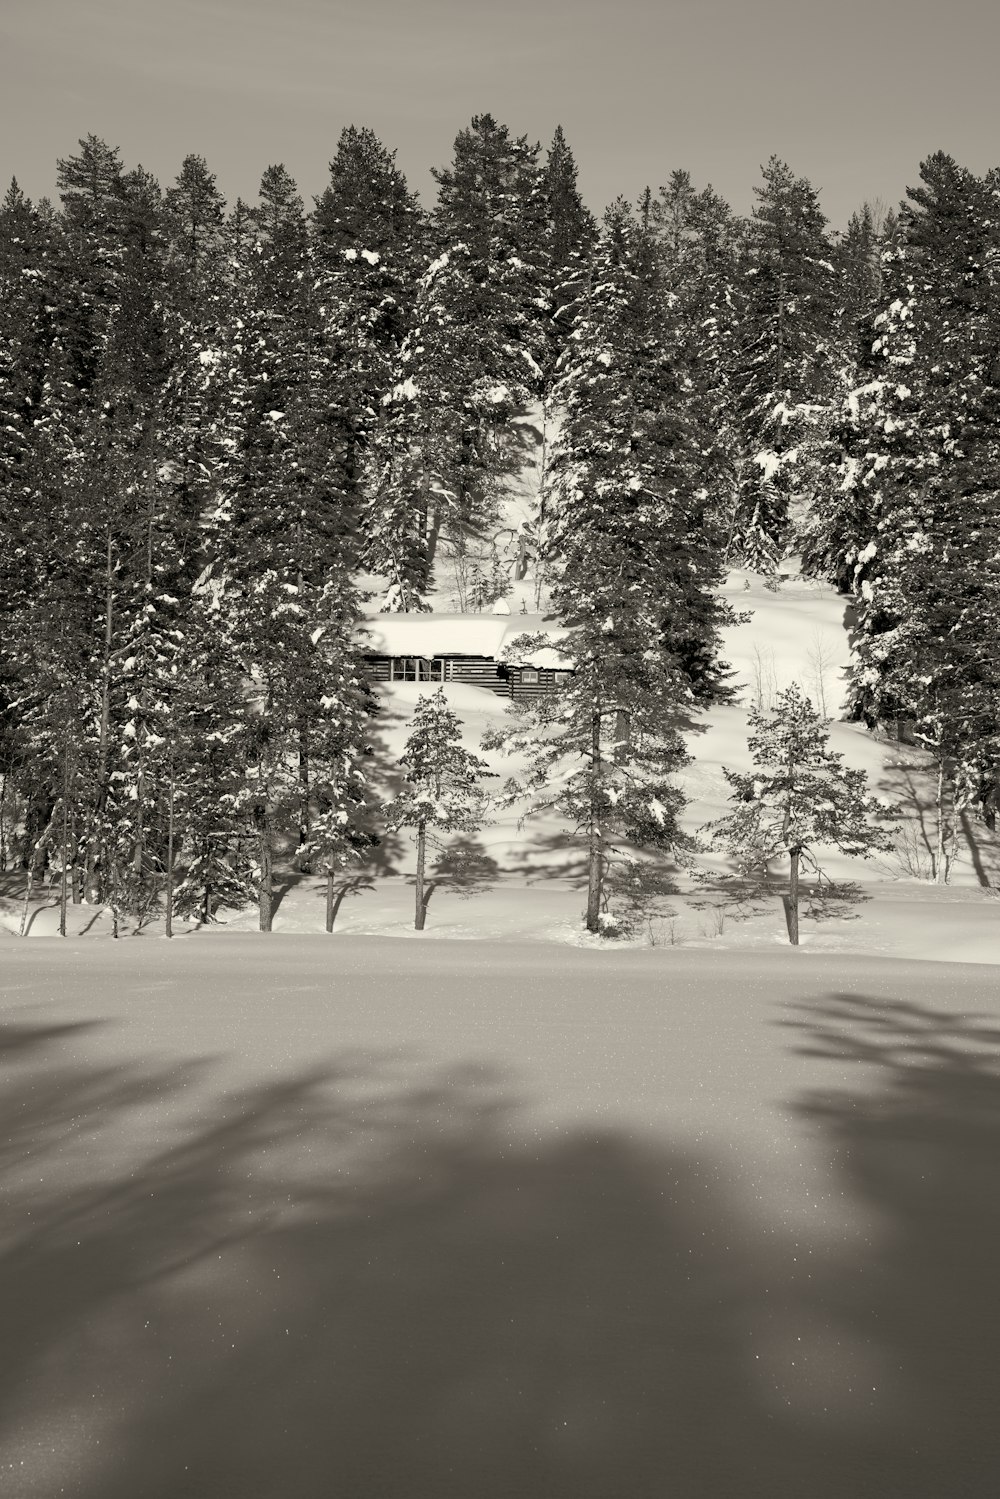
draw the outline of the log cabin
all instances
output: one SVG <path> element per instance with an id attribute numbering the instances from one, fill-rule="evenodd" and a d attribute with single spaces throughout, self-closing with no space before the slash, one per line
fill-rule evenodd
<path id="1" fill-rule="evenodd" d="M 567 681 L 572 663 L 559 653 L 558 642 L 567 632 L 536 614 L 498 615 L 425 613 L 375 614 L 364 621 L 361 647 L 373 682 L 416 681 L 431 684 L 453 682 L 481 688 L 518 701 L 538 696 Z M 544 634 L 549 642 L 524 653 L 524 660 L 511 658 L 510 643 L 523 634 Z"/>

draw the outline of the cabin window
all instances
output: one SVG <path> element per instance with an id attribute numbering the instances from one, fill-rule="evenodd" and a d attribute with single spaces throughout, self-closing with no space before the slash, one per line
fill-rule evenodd
<path id="1" fill-rule="evenodd" d="M 445 681 L 445 661 L 440 658 L 432 659 L 415 656 L 390 658 L 389 681 Z"/>
<path id="2" fill-rule="evenodd" d="M 522 684 L 537 684 L 539 681 L 539 673 L 537 669 L 524 668 L 521 673 L 521 680 Z"/>
<path id="3" fill-rule="evenodd" d="M 558 686 L 563 686 L 570 680 L 571 674 L 569 671 L 556 671 L 554 674 L 554 683 Z"/>

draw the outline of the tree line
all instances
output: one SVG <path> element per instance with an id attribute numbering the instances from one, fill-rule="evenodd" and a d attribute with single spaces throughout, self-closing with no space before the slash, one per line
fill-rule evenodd
<path id="1" fill-rule="evenodd" d="M 680 170 L 634 205 L 618 199 L 597 223 L 580 196 L 575 158 L 560 129 L 546 152 L 485 114 L 460 132 L 427 211 L 371 130 L 344 130 L 325 187 L 308 212 L 286 168 L 268 166 L 255 204 L 226 204 L 205 159 L 190 155 L 167 189 L 93 135 L 57 167 L 59 203 L 30 202 L 12 182 L 0 212 L 0 866 L 59 878 L 64 898 L 210 920 L 217 908 L 256 900 L 268 929 L 277 853 L 331 880 L 380 836 L 368 775 L 376 707 L 355 642 L 360 609 L 375 578 L 382 608 L 422 609 L 445 555 L 470 606 L 488 607 L 508 582 L 480 551 L 523 453 L 525 409 L 540 402 L 552 426 L 538 516 L 520 537 L 521 553 L 545 579 L 577 669 L 560 707 L 514 726 L 545 761 L 580 752 L 578 795 L 598 864 L 607 827 L 653 848 L 674 840 L 685 714 L 726 694 L 718 581 L 736 563 L 771 573 L 788 550 L 855 599 L 854 712 L 871 725 L 896 724 L 935 756 L 942 819 L 967 809 L 993 823 L 1000 765 L 1000 514 L 996 407 L 1000 382 L 1000 175 L 975 176 L 942 153 L 929 158 L 897 214 L 866 206 L 832 234 L 811 185 L 773 157 L 746 218 Z"/>

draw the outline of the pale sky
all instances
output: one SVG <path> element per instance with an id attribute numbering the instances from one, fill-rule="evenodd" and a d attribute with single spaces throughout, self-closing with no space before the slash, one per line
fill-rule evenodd
<path id="1" fill-rule="evenodd" d="M 597 213 L 619 193 L 635 200 L 646 182 L 655 188 L 677 167 L 687 167 L 699 186 L 710 181 L 739 211 L 748 211 L 761 165 L 773 152 L 813 182 L 835 227 L 868 197 L 896 204 L 927 154 L 941 148 L 978 173 L 1000 163 L 1000 0 L 513 0 L 488 5 L 466 0 L 0 0 L 0 192 L 14 174 L 29 196 L 54 195 L 55 165 L 89 131 L 120 147 L 126 166 L 141 163 L 168 186 L 188 152 L 205 155 L 227 198 L 253 198 L 264 167 L 281 160 L 296 179 L 308 206 L 323 186 L 340 131 L 346 124 L 369 125 L 396 154 L 409 182 L 431 201 L 430 167 L 448 163 L 455 135 L 475 113 L 487 112 L 545 146 L 560 122 L 576 155 L 584 197 Z"/>

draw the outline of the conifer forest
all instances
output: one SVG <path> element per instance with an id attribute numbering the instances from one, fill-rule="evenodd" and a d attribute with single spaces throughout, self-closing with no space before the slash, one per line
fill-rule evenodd
<path id="1" fill-rule="evenodd" d="M 596 931 L 604 839 L 660 851 L 676 847 L 682 717 L 730 692 L 719 634 L 735 614 L 717 590 L 734 566 L 772 577 L 786 556 L 840 591 L 853 611 L 850 713 L 858 723 L 920 745 L 932 756 L 942 796 L 965 817 L 994 828 L 1000 789 L 1000 169 L 978 176 L 942 152 L 917 165 L 900 205 L 862 204 L 842 232 L 827 224 L 817 190 L 780 158 L 766 162 L 747 217 L 678 168 L 634 204 L 619 198 L 598 219 L 582 201 L 572 147 L 559 128 L 546 150 L 484 113 L 459 131 L 432 204 L 421 205 L 386 146 L 366 127 L 342 131 L 325 189 L 308 205 L 284 165 L 266 166 L 255 203 L 227 202 L 206 159 L 190 154 L 166 185 L 91 134 L 57 165 L 58 201 L 29 201 L 13 180 L 0 206 L 0 871 L 16 874 L 27 900 L 44 874 L 69 903 L 103 902 L 123 920 L 149 912 L 209 922 L 219 908 L 256 905 L 268 931 L 276 866 L 287 864 L 333 880 L 405 819 L 475 828 L 478 762 L 464 754 L 461 808 L 413 784 L 387 809 L 375 803 L 367 770 L 379 707 L 357 639 L 363 610 L 423 611 L 443 557 L 468 581 L 461 608 L 489 613 L 511 577 L 475 561 L 523 455 L 525 411 L 543 413 L 545 474 L 537 514 L 519 538 L 521 562 L 546 581 L 543 605 L 564 628 L 574 670 L 556 703 L 540 699 L 499 733 L 528 757 L 536 791 L 561 755 L 579 767 L 551 796 L 586 838 L 593 870 L 587 924 Z"/>

